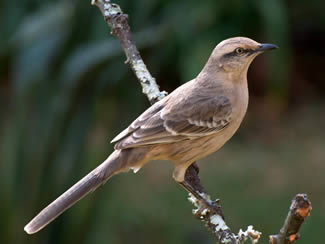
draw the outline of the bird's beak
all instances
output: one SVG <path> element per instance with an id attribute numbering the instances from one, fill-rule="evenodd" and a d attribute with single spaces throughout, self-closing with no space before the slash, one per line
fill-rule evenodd
<path id="1" fill-rule="evenodd" d="M 259 47 L 254 51 L 257 52 L 263 52 L 271 50 L 279 48 L 277 47 L 279 46 L 272 44 L 260 44 Z"/>

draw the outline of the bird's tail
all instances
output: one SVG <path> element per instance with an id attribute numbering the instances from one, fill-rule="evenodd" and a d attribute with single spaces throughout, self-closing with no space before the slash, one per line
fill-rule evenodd
<path id="1" fill-rule="evenodd" d="M 120 171 L 122 167 L 120 151 L 114 151 L 104 162 L 92 171 L 69 189 L 65 192 L 58 198 L 44 209 L 25 226 L 24 229 L 28 234 L 32 234 L 37 232 L 43 228 L 66 210 L 79 200 L 89 193 L 93 191 L 98 187 L 103 184 L 114 174 Z"/>

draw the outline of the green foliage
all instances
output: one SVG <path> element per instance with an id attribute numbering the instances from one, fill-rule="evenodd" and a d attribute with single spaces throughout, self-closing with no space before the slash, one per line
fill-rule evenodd
<path id="1" fill-rule="evenodd" d="M 128 174 L 114 178 L 104 187 L 85 199 L 41 232 L 33 236 L 27 236 L 23 231 L 24 225 L 40 210 L 104 159 L 113 150 L 108 141 L 142 112 L 148 105 L 134 76 L 124 62 L 125 58 L 117 40 L 109 34 L 109 30 L 98 9 L 90 5 L 90 1 L 22 1 L 0 1 L 0 180 L 0 243 L 198 243 L 213 243 L 212 239 L 202 226 L 190 216 L 190 205 L 185 199 L 185 193 L 173 183 L 165 164 L 152 164 L 137 175 Z M 248 36 L 258 41 L 274 43 L 280 46 L 280 50 L 256 63 L 253 73 L 250 77 L 252 100 L 252 109 L 244 127 L 249 133 L 241 133 L 233 145 L 208 161 L 225 161 L 228 166 L 209 164 L 208 171 L 204 170 L 202 176 L 210 191 L 222 198 L 228 219 L 235 228 L 253 223 L 265 233 L 277 232 L 287 211 L 290 198 L 300 191 L 311 192 L 312 198 L 319 206 L 305 226 L 302 243 L 320 243 L 316 236 L 324 219 L 322 200 L 324 183 L 320 173 L 324 170 L 319 160 L 325 158 L 320 146 L 325 146 L 324 139 L 315 134 L 304 136 L 304 142 L 311 141 L 306 147 L 295 147 L 299 138 L 283 140 L 287 135 L 276 133 L 281 144 L 269 148 L 270 137 L 256 132 L 255 128 L 271 128 L 276 131 L 289 129 L 295 135 L 314 126 L 314 115 L 323 112 L 322 108 L 316 108 L 300 128 L 291 128 L 290 123 L 275 125 L 269 121 L 290 121 L 290 116 L 282 116 L 283 112 L 293 112 L 287 106 L 296 97 L 314 102 L 323 98 L 316 96 L 324 91 L 323 77 L 310 81 L 303 71 L 295 69 L 298 61 L 307 57 L 307 52 L 295 53 L 297 37 L 309 29 L 323 32 L 325 20 L 317 1 L 310 1 L 307 8 L 304 1 L 297 1 L 293 4 L 278 0 L 248 0 L 194 1 L 148 0 L 130 1 L 122 0 L 117 2 L 130 17 L 130 23 L 138 46 L 149 68 L 163 89 L 169 91 L 197 75 L 216 44 L 226 38 L 239 35 Z M 296 177 L 286 178 L 282 174 L 307 173 L 307 179 L 313 179 L 312 169 L 305 166 L 306 161 L 318 169 L 317 182 L 309 188 L 299 182 L 295 184 Z M 309 45 L 309 60 L 323 60 L 317 45 Z M 300 31 L 301 23 L 314 23 L 307 25 Z M 302 63 L 306 69 L 316 64 L 311 61 L 310 66 Z M 304 48 L 310 39 L 303 39 Z M 318 35 L 308 32 L 311 39 Z M 298 169 L 291 165 L 298 161 Z M 273 216 L 267 215 L 270 211 L 277 213 Z M 256 118 L 264 118 L 257 124 Z M 260 145 L 255 141 L 267 141 Z M 260 139 L 252 139 L 253 134 Z"/>

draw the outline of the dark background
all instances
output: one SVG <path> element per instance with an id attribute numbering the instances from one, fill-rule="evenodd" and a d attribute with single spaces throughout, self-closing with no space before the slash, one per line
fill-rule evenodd
<path id="1" fill-rule="evenodd" d="M 125 58 L 117 40 L 112 36 L 99 10 L 87 1 L 12 0 L 0 2 L 0 210 L 0 243 L 18 244 L 23 243 L 97 243 L 149 243 L 215 243 L 211 234 L 191 214 L 191 205 L 184 190 L 175 183 L 171 177 L 172 167 L 169 163 L 156 162 L 149 164 L 136 174 L 130 173 L 116 176 L 104 186 L 80 202 L 39 233 L 29 236 L 23 231 L 24 225 L 44 207 L 108 156 L 113 146 L 108 142 L 149 106 L 147 99 L 141 92 L 141 88 L 128 66 L 124 64 Z M 117 2 L 130 17 L 130 22 L 137 44 L 148 67 L 162 89 L 169 92 L 198 74 L 215 46 L 224 39 L 235 36 L 247 36 L 258 41 L 277 44 L 280 49 L 257 58 L 249 70 L 250 103 L 247 115 L 239 131 L 223 149 L 199 162 L 202 180 L 212 196 L 221 198 L 227 222 L 234 231 L 252 224 L 264 234 L 261 243 L 267 243 L 268 234 L 277 233 L 287 213 L 292 197 L 297 193 L 308 193 L 313 205 L 312 215 L 303 226 L 299 243 L 322 243 L 325 218 L 325 109 L 325 80 L 325 18 L 323 1 L 282 0 L 212 0 L 200 1 L 144 0 L 130 1 L 122 0 Z"/>

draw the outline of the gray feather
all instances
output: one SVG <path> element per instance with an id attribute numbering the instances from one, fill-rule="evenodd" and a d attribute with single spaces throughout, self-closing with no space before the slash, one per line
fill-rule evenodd
<path id="1" fill-rule="evenodd" d="M 103 184 L 120 168 L 119 157 L 119 151 L 115 151 L 110 155 L 108 159 L 74 185 L 53 202 L 44 209 L 26 225 L 24 229 L 28 234 L 32 234 L 39 231 L 79 200 L 89 193 L 93 191 L 98 187 Z"/>
<path id="2" fill-rule="evenodd" d="M 191 96 L 191 93 L 186 96 L 179 96 L 176 89 L 176 93 L 173 92 L 168 99 L 167 105 L 164 100 L 160 101 L 158 105 L 150 108 L 146 111 L 137 119 L 124 131 L 112 141 L 117 142 L 114 149 L 121 149 L 147 145 L 166 143 L 171 143 L 200 137 L 209 135 L 216 133 L 224 128 L 231 122 L 232 108 L 230 100 L 226 96 L 210 95 L 206 96 L 202 95 Z"/>

